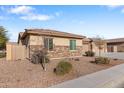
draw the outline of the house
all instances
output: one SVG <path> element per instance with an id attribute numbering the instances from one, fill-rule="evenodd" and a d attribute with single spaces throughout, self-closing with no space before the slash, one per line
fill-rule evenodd
<path id="1" fill-rule="evenodd" d="M 18 40 L 16 44 L 11 43 L 7 43 L 7 60 L 16 60 L 21 59 L 28 58 L 30 59 L 36 50 L 41 50 L 45 48 L 48 50 L 48 54 L 50 58 L 55 58 L 72 57 L 79 57 L 83 55 L 86 51 L 92 51 L 96 53 L 98 53 L 99 52 L 99 49 L 96 43 L 97 40 L 94 38 L 88 38 L 85 36 L 73 34 L 72 33 L 62 32 L 54 30 L 46 29 L 25 29 L 25 31 L 24 32 L 20 32 L 18 36 Z M 107 46 L 109 46 L 105 43 L 106 44 L 102 45 L 102 49 L 100 49 L 101 52 L 107 52 Z"/>
<path id="2" fill-rule="evenodd" d="M 26 56 L 27 58 L 31 58 L 31 57 L 34 52 L 34 51 L 39 50 L 43 50 L 41 49 L 46 48 L 48 50 L 48 54 L 50 58 L 54 58 L 69 57 L 73 57 L 82 56 L 82 54 L 86 51 L 90 50 L 91 49 L 90 46 L 90 39 L 86 38 L 85 36 L 73 34 L 71 33 L 63 32 L 47 29 L 25 29 L 25 32 L 20 32 L 19 35 L 18 40 L 18 44 L 21 45 L 25 46 L 25 48 L 27 52 L 26 51 Z"/>
<path id="3" fill-rule="evenodd" d="M 84 54 L 86 51 L 92 51 L 92 40 L 88 38 L 84 38 L 82 41 L 83 51 Z"/>
<path id="4" fill-rule="evenodd" d="M 99 54 L 99 50 L 102 54 L 103 53 L 107 52 L 107 47 L 106 40 L 102 45 L 101 43 L 101 47 L 100 51 L 97 43 L 98 42 L 99 42 L 97 38 L 88 38 L 92 41 L 90 41 L 91 51 L 92 51 L 97 54 L 98 52 Z"/>
<path id="5" fill-rule="evenodd" d="M 107 51 L 110 52 L 124 52 L 124 38 L 118 38 L 114 39 L 110 39 L 106 40 L 107 44 Z"/>

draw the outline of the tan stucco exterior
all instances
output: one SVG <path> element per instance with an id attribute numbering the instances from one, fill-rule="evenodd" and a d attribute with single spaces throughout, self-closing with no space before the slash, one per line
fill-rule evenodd
<path id="1" fill-rule="evenodd" d="M 96 53 L 98 53 L 99 52 L 99 49 L 97 45 L 93 42 L 92 43 L 92 51 Z M 105 43 L 102 47 L 104 48 L 100 49 L 101 52 L 103 53 L 107 52 L 107 45 Z"/>
<path id="2" fill-rule="evenodd" d="M 74 39 L 72 38 L 68 38 L 56 37 L 51 37 L 49 38 L 53 38 L 53 44 L 59 46 L 69 46 L 70 42 L 71 39 L 73 40 Z M 29 43 L 30 42 L 29 44 L 32 45 L 43 45 L 43 38 L 46 36 L 42 36 L 30 35 Z M 78 46 L 82 46 L 82 39 L 75 39 L 74 40 L 76 40 L 76 45 Z M 47 35 L 46 37 L 48 37 Z"/>
<path id="3" fill-rule="evenodd" d="M 29 41 L 29 45 L 43 45 L 43 37 L 42 36 L 30 35 Z"/>
<path id="4" fill-rule="evenodd" d="M 90 45 L 91 44 L 83 44 L 82 47 L 83 45 L 83 50 L 84 52 L 89 51 L 91 50 Z"/>

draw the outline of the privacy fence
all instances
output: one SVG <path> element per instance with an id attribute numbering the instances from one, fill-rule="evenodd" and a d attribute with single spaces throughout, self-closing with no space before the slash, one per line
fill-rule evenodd
<path id="1" fill-rule="evenodd" d="M 26 58 L 26 53 L 27 55 L 26 51 L 26 47 L 21 45 L 19 45 L 16 43 L 7 43 L 6 46 L 6 59 L 9 60 L 20 60 L 21 59 L 22 60 Z"/>

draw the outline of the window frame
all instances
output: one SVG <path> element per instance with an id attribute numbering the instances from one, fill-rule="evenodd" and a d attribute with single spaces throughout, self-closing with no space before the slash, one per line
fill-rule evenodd
<path id="1" fill-rule="evenodd" d="M 73 50 L 71 51 L 75 50 L 73 51 L 77 50 L 77 44 L 75 39 L 70 39 L 70 40 L 69 44 L 70 42 L 69 49 L 69 50 Z"/>
<path id="2" fill-rule="evenodd" d="M 53 38 L 50 37 L 44 37 L 44 48 L 46 48 L 48 51 L 52 51 L 54 47 L 54 44 L 53 44 Z M 52 40 L 52 48 L 50 48 L 50 39 Z M 45 41 L 45 40 L 47 40 Z M 45 43 L 45 42 L 47 42 Z M 48 43 L 46 44 L 46 43 Z"/>

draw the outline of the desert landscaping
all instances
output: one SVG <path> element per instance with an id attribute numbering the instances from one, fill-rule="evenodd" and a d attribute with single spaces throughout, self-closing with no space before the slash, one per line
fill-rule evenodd
<path id="1" fill-rule="evenodd" d="M 1 88 L 10 87 L 8 88 L 17 87 L 29 87 L 36 88 L 49 87 L 60 83 L 68 80 L 72 80 L 72 79 L 92 73 L 102 70 L 107 69 L 111 67 L 116 65 L 123 64 L 124 60 L 112 59 L 111 60 L 109 64 L 97 64 L 89 62 L 94 60 L 94 57 L 83 57 L 85 56 L 81 57 L 80 56 L 79 60 L 72 59 L 68 59 L 68 62 L 72 64 L 72 69 L 69 73 L 62 76 L 59 76 L 54 73 L 53 70 L 60 61 L 59 59 L 54 60 L 56 59 L 50 61 L 50 63 L 47 63 L 46 66 L 46 71 L 43 70 L 40 64 L 34 64 L 27 60 L 10 61 L 6 61 L 6 59 L 5 58 L 1 58 L 0 61 L 0 86 Z"/>

